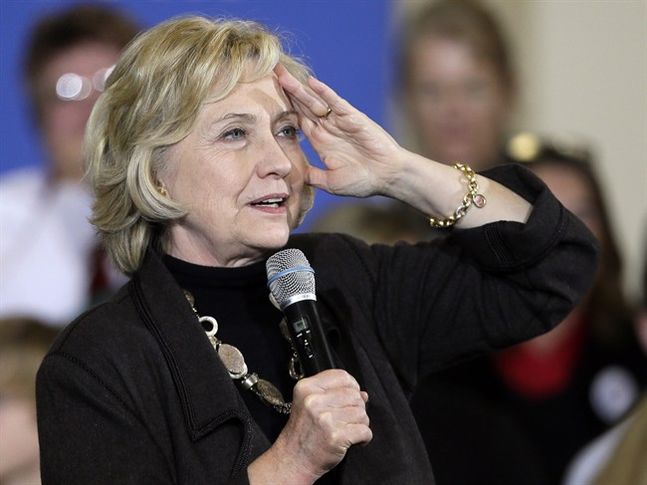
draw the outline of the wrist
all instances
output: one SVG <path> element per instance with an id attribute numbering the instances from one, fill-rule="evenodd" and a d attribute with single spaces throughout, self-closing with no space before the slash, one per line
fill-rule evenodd
<path id="1" fill-rule="evenodd" d="M 464 194 L 464 188 L 457 175 L 456 169 L 404 149 L 402 149 L 395 165 L 399 167 L 397 173 L 390 182 L 388 192 L 383 194 L 406 203 L 419 210 L 424 214 L 445 214 L 454 210 Z"/>
<path id="2" fill-rule="evenodd" d="M 273 483 L 287 483 L 297 485 L 312 485 L 319 477 L 312 473 L 299 463 L 297 459 L 298 452 L 290 451 L 279 435 L 277 440 L 266 452 L 261 455 L 248 466 L 247 472 L 250 485 L 263 485 Z"/>
<path id="3" fill-rule="evenodd" d="M 381 190 L 379 194 L 388 197 L 406 202 L 402 197 L 407 193 L 407 189 L 412 173 L 416 171 L 416 159 L 417 155 L 398 145 L 389 164 L 389 169 L 385 175 Z"/>
<path id="4" fill-rule="evenodd" d="M 487 200 L 483 194 L 479 192 L 479 187 L 477 177 L 474 171 L 468 165 L 456 162 L 451 166 L 460 171 L 466 180 L 467 188 L 460 205 L 455 209 L 454 213 L 446 217 L 441 217 L 429 216 L 429 222 L 432 228 L 445 228 L 453 226 L 463 219 L 469 209 L 473 206 L 479 208 L 483 208 Z"/>

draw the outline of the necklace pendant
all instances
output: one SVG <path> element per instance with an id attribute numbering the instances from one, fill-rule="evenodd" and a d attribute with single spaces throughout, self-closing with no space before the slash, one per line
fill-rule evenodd
<path id="1" fill-rule="evenodd" d="M 238 379 L 244 376 L 249 372 L 243 356 L 239 349 L 231 345 L 221 342 L 217 350 L 219 356 L 224 365 L 233 379 Z"/>
<path id="2" fill-rule="evenodd" d="M 222 342 L 216 336 L 218 329 L 218 322 L 213 316 L 200 316 L 196 311 L 194 298 L 189 291 L 183 290 L 186 298 L 191 306 L 206 334 L 210 343 L 218 355 L 222 363 L 232 379 L 239 380 L 243 390 L 248 390 L 257 396 L 261 402 L 270 406 L 278 412 L 287 415 L 291 413 L 291 402 L 286 402 L 281 393 L 271 382 L 258 378 L 256 373 L 249 373 L 242 353 L 236 347 Z M 302 375 L 293 347 L 293 353 L 289 373 L 295 379 L 299 379 Z M 290 341 L 286 320 L 284 318 L 279 325 L 286 340 Z M 272 303 L 278 308 L 275 301 Z"/>
<path id="3" fill-rule="evenodd" d="M 290 414 L 291 403 L 286 403 L 281 392 L 270 382 L 260 378 L 252 388 L 252 389 L 263 402 L 271 406 L 278 411 L 284 414 Z"/>

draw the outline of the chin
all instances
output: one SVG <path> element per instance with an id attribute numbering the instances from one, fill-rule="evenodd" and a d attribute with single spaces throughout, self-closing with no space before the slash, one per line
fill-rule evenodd
<path id="1" fill-rule="evenodd" d="M 279 249 L 286 245 L 290 235 L 290 228 L 287 226 L 280 228 L 268 228 L 265 230 L 261 229 L 262 233 L 258 241 L 258 246 L 268 251 Z"/>

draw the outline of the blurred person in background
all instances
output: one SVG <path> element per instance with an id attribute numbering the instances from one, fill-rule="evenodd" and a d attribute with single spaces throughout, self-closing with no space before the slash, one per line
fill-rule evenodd
<path id="1" fill-rule="evenodd" d="M 647 392 L 643 386 L 641 399 L 633 408 L 630 414 L 618 424 L 593 441 L 577 454 L 568 468 L 564 481 L 564 485 L 647 485 L 647 417 Z M 643 293 L 635 319 L 636 333 L 643 352 L 647 356 L 647 245 L 645 245 L 643 273 Z"/>
<path id="2" fill-rule="evenodd" d="M 54 340 L 57 331 L 34 320 L 26 319 L 1 319 L 0 324 L 0 482 L 4 485 L 36 485 L 40 483 L 38 438 L 37 433 L 35 395 L 35 379 L 38 368 L 48 349 Z"/>
<path id="3" fill-rule="evenodd" d="M 632 315 L 621 288 L 621 261 L 600 187 L 586 154 L 562 150 L 524 134 L 525 138 L 512 139 L 511 147 L 525 147 L 525 154 L 511 152 L 512 158 L 520 158 L 535 172 L 562 203 L 585 223 L 598 239 L 601 250 L 600 262 L 593 286 L 588 295 L 556 329 L 540 337 L 485 358 L 481 358 L 432 376 L 421 385 L 412 404 L 439 483 L 486 484 L 494 480 L 500 483 L 557 483 L 563 476 L 566 466 L 580 448 L 621 420 L 637 401 L 647 382 L 647 362 L 638 344 L 632 324 Z M 512 429 L 520 442 L 502 440 L 501 433 Z M 524 460 L 533 463 L 532 473 L 517 465 Z M 498 427 L 492 416 L 502 416 L 506 423 Z M 465 440 L 469 435 L 472 445 L 466 445 Z"/>
<path id="4" fill-rule="evenodd" d="M 422 155 L 446 164 L 457 162 L 468 163 L 478 171 L 509 161 L 504 148 L 508 121 L 516 93 L 516 78 L 510 53 L 501 28 L 491 13 L 480 2 L 467 0 L 429 2 L 413 9 L 403 27 L 396 78 L 397 103 L 404 123 L 403 136 Z M 434 230 L 418 212 L 396 201 L 389 201 L 388 206 L 399 215 L 410 212 L 406 217 L 413 220 L 421 240 L 439 237 L 443 232 Z M 343 207 L 336 207 L 323 216 L 327 229 L 357 235 L 357 231 L 347 224 L 335 228 L 331 223 L 344 217 L 335 215 L 336 211 L 346 212 Z M 368 205 L 363 200 L 356 205 Z"/>
<path id="5" fill-rule="evenodd" d="M 0 289 L 0 315 L 31 315 L 53 325 L 67 321 L 87 305 L 92 291 L 106 288 L 107 282 L 99 270 L 100 261 L 95 257 L 96 239 L 88 218 L 90 214 L 91 195 L 81 180 L 84 172 L 82 149 L 85 126 L 91 110 L 122 48 L 134 37 L 138 30 L 134 22 L 110 8 L 102 5 L 78 5 L 42 18 L 35 26 L 29 40 L 24 62 L 24 80 L 34 121 L 39 130 L 47 158 L 42 168 L 17 171 L 3 177 L 0 183 L 2 202 L 0 206 L 2 277 Z"/>
<path id="6" fill-rule="evenodd" d="M 447 164 L 458 162 L 469 163 L 478 171 L 507 160 L 503 148 L 506 129 L 516 92 L 516 78 L 509 50 L 502 31 L 496 20 L 480 2 L 468 0 L 442 0 L 414 9 L 403 30 L 396 81 L 398 86 L 398 100 L 404 115 L 407 132 L 423 155 Z"/>
<path id="7" fill-rule="evenodd" d="M 536 168 L 564 204 L 582 217 L 601 240 L 603 259 L 595 286 L 589 297 L 555 332 L 493 358 L 483 358 L 445 373 L 435 374 L 419 387 L 413 403 L 439 483 L 555 483 L 576 450 L 619 419 L 632 404 L 644 380 L 644 365 L 630 329 L 630 313 L 622 294 L 620 280 L 620 260 L 597 181 L 584 162 L 544 147 L 532 156 L 537 161 L 554 160 Z M 423 153 L 445 163 L 464 160 L 482 170 L 496 164 L 517 160 L 506 148 L 509 119 L 518 90 L 512 59 L 499 26 L 481 3 L 474 1 L 440 1 L 414 10 L 403 32 L 398 85 L 407 133 Z"/>

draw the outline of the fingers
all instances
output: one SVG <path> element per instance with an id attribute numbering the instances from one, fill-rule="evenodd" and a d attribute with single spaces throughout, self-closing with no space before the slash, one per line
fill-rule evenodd
<path id="1" fill-rule="evenodd" d="M 370 420 L 366 412 L 366 407 L 364 397 L 357 389 L 349 387 L 342 387 L 327 390 L 323 393 L 308 395 L 303 402 L 303 410 L 311 417 L 315 424 L 321 431 L 325 445 L 331 449 L 347 450 L 352 444 L 367 443 L 372 439 L 372 433 L 369 426 Z"/>
<path id="2" fill-rule="evenodd" d="M 357 424 L 351 424 L 347 426 L 347 437 L 349 445 L 360 444 L 368 444 L 372 440 L 373 436 L 372 430 L 368 426 Z"/>
<path id="3" fill-rule="evenodd" d="M 320 123 L 328 118 L 329 114 L 343 115 L 348 114 L 356 110 L 346 100 L 341 97 L 331 88 L 321 81 L 311 76 L 308 79 L 307 86 L 298 81 L 282 64 L 277 64 L 274 70 L 281 85 L 289 95 L 295 105 L 295 108 L 314 123 Z"/>
<path id="4" fill-rule="evenodd" d="M 310 378 L 299 381 L 294 390 L 294 402 L 300 402 L 303 410 L 323 427 L 332 430 L 347 424 L 359 424 L 369 426 L 369 419 L 366 413 L 366 404 L 368 397 L 367 393 L 360 390 L 360 386 L 352 376 L 343 370 L 333 369 L 319 374 Z"/>
<path id="5" fill-rule="evenodd" d="M 359 393 L 360 389 L 359 383 L 347 372 L 341 369 L 330 369 L 319 373 L 314 376 L 298 381 L 294 390 L 295 394 L 300 393 L 309 394 L 313 392 L 319 392 L 343 387 L 347 387 L 355 390 Z"/>
<path id="6" fill-rule="evenodd" d="M 313 122 L 325 115 L 328 109 L 328 105 L 309 87 L 299 82 L 282 64 L 277 64 L 274 71 L 278 78 L 279 82 L 285 91 L 291 96 L 292 100 L 297 102 L 304 115 L 308 116 Z"/>
<path id="7" fill-rule="evenodd" d="M 369 443 L 373 436 L 369 426 L 370 421 L 366 411 L 367 394 L 361 390 L 357 381 L 348 373 L 339 369 L 331 369 L 299 381 L 294 387 L 292 410 L 288 422 L 274 445 L 283 450 L 280 456 L 289 456 L 297 464 L 299 469 L 308 470 L 311 476 L 318 478 L 336 465 L 342 460 L 351 445 Z"/>
<path id="8" fill-rule="evenodd" d="M 317 167 L 312 166 L 308 166 L 306 173 L 306 183 L 312 186 L 326 191 L 330 191 L 327 181 L 328 177 L 326 176 L 328 175 L 327 170 L 323 170 Z"/>
<path id="9" fill-rule="evenodd" d="M 331 108 L 333 113 L 340 115 L 349 113 L 353 108 L 346 100 L 342 98 L 331 88 L 321 81 L 316 78 L 311 76 L 308 80 L 308 84 L 317 95 Z"/>
<path id="10" fill-rule="evenodd" d="M 365 408 L 365 402 L 361 394 L 355 390 L 347 388 L 340 388 L 333 390 L 329 390 L 324 393 L 311 394 L 306 397 L 303 402 L 304 407 L 314 415 L 330 412 L 334 413 L 338 410 L 351 413 L 348 417 L 348 421 L 345 417 L 342 421 L 347 422 L 364 422 L 353 420 L 352 408 L 356 408 L 364 414 Z M 339 416 L 343 416 L 340 412 Z"/>

